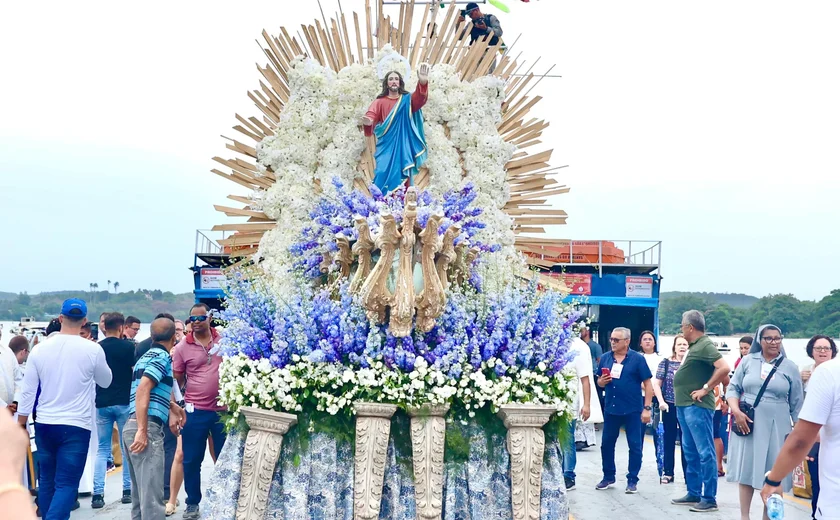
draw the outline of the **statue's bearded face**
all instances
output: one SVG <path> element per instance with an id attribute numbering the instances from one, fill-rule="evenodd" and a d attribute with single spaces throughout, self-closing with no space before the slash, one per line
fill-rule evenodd
<path id="1" fill-rule="evenodd" d="M 401 86 L 402 80 L 401 76 L 397 72 L 393 72 L 388 75 L 387 80 L 387 84 L 389 92 L 399 92 Z"/>

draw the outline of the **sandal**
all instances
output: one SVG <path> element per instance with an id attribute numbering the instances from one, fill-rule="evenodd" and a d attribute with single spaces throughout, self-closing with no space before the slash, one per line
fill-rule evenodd
<path id="1" fill-rule="evenodd" d="M 661 477 L 661 484 L 669 484 L 673 483 L 674 479 L 674 477 L 665 475 Z"/>

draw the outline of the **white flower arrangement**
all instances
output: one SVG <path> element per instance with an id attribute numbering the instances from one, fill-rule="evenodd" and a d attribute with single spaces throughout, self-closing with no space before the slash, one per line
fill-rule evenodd
<path id="1" fill-rule="evenodd" d="M 491 412 L 496 413 L 502 405 L 514 402 L 554 406 L 563 420 L 572 420 L 571 393 L 575 392 L 574 374 L 564 370 L 552 376 L 545 375 L 546 366 L 542 364 L 534 371 L 521 369 L 514 377 L 486 378 L 484 369 L 492 369 L 497 361 L 493 358 L 483 363 L 480 371 L 465 371 L 459 379 L 451 378 L 442 372 L 429 367 L 422 358 L 418 357 L 413 371 L 407 374 L 387 368 L 381 360 L 371 360 L 370 367 L 355 369 L 335 364 L 314 362 L 297 358 L 294 364 L 281 369 L 273 368 L 267 359 L 255 361 L 241 355 L 225 358 L 220 368 L 220 386 L 219 403 L 229 409 L 229 425 L 234 426 L 239 419 L 241 406 L 251 406 L 263 409 L 293 413 L 313 409 L 335 416 L 340 413 L 352 413 L 353 402 L 359 399 L 378 402 L 398 404 L 406 408 L 450 404 L 456 401 L 464 406 L 467 416 L 474 417 L 477 410 L 489 405 Z"/>
<path id="2" fill-rule="evenodd" d="M 381 88 L 379 71 L 387 69 L 407 73 L 407 62 L 388 44 L 366 63 L 347 66 L 337 73 L 308 58 L 294 58 L 289 71 L 290 97 L 282 112 L 275 133 L 257 145 L 258 168 L 273 171 L 277 181 L 268 190 L 252 193 L 254 204 L 278 222 L 277 228 L 263 236 L 258 256 L 264 261 L 260 264 L 268 273 L 275 275 L 274 290 L 281 298 L 289 289 L 286 274 L 293 264 L 288 249 L 307 222 L 320 190 L 333 190 L 331 179 L 338 178 L 346 186 L 352 186 L 358 175 L 357 166 L 365 145 L 363 134 L 359 130 L 360 120 Z M 440 64 L 431 68 L 429 100 L 423 109 L 430 178 L 429 191 L 436 197 L 472 182 L 479 194 L 476 206 L 483 209 L 482 221 L 487 225 L 475 238 L 483 243 L 513 246 L 512 219 L 502 210 L 510 196 L 504 166 L 512 157 L 515 146 L 504 141 L 495 127 L 501 120 L 501 106 L 504 96 L 504 80 L 487 75 L 470 82 L 462 81 L 452 65 Z M 417 74 L 413 71 L 406 80 L 408 91 L 416 86 Z M 490 261 L 509 261 L 512 257 L 509 251 Z"/>

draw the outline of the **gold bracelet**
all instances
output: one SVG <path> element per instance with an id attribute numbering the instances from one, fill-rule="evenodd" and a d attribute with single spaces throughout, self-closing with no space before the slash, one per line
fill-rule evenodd
<path id="1" fill-rule="evenodd" d="M 18 483 L 8 484 L 0 486 L 0 496 L 8 492 L 17 491 L 25 492 L 28 496 L 30 494 L 29 489 Z"/>

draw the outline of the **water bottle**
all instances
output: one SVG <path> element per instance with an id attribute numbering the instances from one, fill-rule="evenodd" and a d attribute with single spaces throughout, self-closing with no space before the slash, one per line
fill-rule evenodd
<path id="1" fill-rule="evenodd" d="M 777 494 L 772 494 L 768 499 L 766 503 L 767 515 L 770 520 L 784 520 L 784 505 L 783 500 L 781 496 Z"/>

